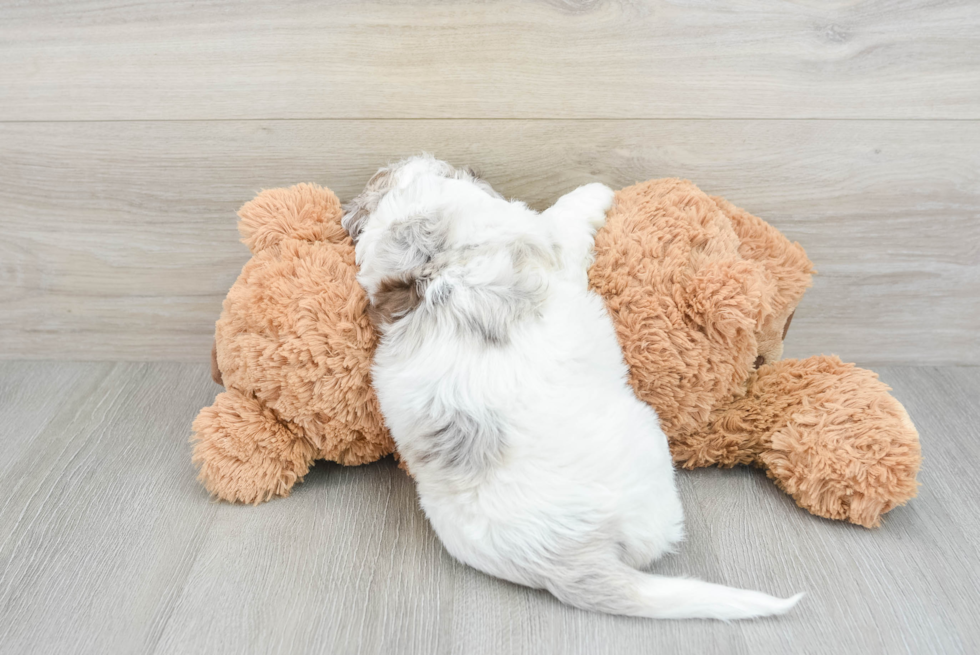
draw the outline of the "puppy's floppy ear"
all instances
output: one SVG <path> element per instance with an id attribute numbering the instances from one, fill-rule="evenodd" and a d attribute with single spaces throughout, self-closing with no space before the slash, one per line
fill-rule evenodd
<path id="1" fill-rule="evenodd" d="M 370 318 L 378 325 L 391 323 L 415 310 L 422 302 L 428 285 L 434 272 L 431 262 L 444 245 L 445 231 L 436 218 L 420 215 L 416 215 L 390 225 L 379 241 L 375 254 L 380 269 L 387 273 L 371 296 Z"/>
<path id="2" fill-rule="evenodd" d="M 423 295 L 419 282 L 416 278 L 409 276 L 400 278 L 392 277 L 384 278 L 373 296 L 373 300 L 368 309 L 369 318 L 377 325 L 389 324 L 411 312 L 421 304 Z"/>

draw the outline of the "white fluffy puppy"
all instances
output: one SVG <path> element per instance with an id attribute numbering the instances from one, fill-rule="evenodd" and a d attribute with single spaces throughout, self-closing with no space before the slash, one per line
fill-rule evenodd
<path id="1" fill-rule="evenodd" d="M 448 551 L 457 559 L 489 574 L 550 592 L 573 606 L 597 611 L 654 618 L 744 618 L 783 613 L 798 602 L 694 580 L 662 577 L 639 571 L 669 550 L 683 537 L 683 517 L 667 442 L 654 411 L 636 398 L 628 384 L 626 365 L 602 300 L 588 289 L 587 271 L 594 237 L 613 201 L 613 191 L 599 183 L 573 190 L 542 214 L 505 199 L 472 173 L 423 155 L 378 171 L 362 194 L 345 207 L 344 226 L 355 239 L 359 278 L 384 333 L 375 357 L 373 380 L 386 422 L 415 480 L 423 509 Z"/>

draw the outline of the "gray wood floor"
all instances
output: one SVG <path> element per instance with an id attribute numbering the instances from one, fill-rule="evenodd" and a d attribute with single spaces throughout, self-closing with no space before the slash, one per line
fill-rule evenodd
<path id="1" fill-rule="evenodd" d="M 0 362 L 0 569 L 0 653 L 457 653 L 466 655 L 524 653 L 976 653 L 980 647 L 978 572 L 980 533 L 980 368 L 881 368 L 921 431 L 925 459 L 920 497 L 891 513 L 883 527 L 874 531 L 819 519 L 802 512 L 755 470 L 706 470 L 680 474 L 681 492 L 687 509 L 689 538 L 679 553 L 664 560 L 657 570 L 786 594 L 804 590 L 809 594 L 794 613 L 781 618 L 737 623 L 650 621 L 592 614 L 565 607 L 548 595 L 492 579 L 451 560 L 418 510 L 412 482 L 389 461 L 354 469 L 318 464 L 292 497 L 252 508 L 213 503 L 198 485 L 189 461 L 188 426 L 200 407 L 210 403 L 216 390 L 202 364 Z"/>

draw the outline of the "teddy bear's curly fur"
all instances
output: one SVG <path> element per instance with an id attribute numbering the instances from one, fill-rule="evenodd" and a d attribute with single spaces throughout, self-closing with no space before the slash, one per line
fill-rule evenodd
<path id="1" fill-rule="evenodd" d="M 812 266 L 799 244 L 791 243 L 775 228 L 720 198 L 709 197 L 688 181 L 669 179 L 643 183 L 618 191 L 616 204 L 596 238 L 596 259 L 590 271 L 591 286 L 604 297 L 613 318 L 637 395 L 657 409 L 676 464 L 686 468 L 748 464 L 760 467 L 801 506 L 819 515 L 871 527 L 878 524 L 883 513 L 915 496 L 920 458 L 918 435 L 905 411 L 873 373 L 824 355 L 800 360 L 779 360 L 791 317 L 810 282 Z"/>
<path id="2" fill-rule="evenodd" d="M 371 358 L 379 337 L 366 313 L 368 300 L 356 279 L 353 243 L 340 224 L 341 204 L 331 190 L 303 183 L 288 189 L 267 190 L 240 209 L 239 231 L 253 255 L 227 295 L 216 328 L 212 375 L 227 388 L 210 407 L 203 409 L 193 424 L 196 442 L 193 458 L 208 489 L 223 500 L 256 503 L 285 494 L 304 476 L 316 458 L 352 465 L 371 462 L 394 451 L 394 444 L 383 423 L 378 402 L 370 383 Z"/>
<path id="3" fill-rule="evenodd" d="M 652 180 L 619 191 L 605 227 L 596 235 L 596 257 L 589 273 L 592 287 L 603 296 L 614 320 L 637 395 L 657 409 L 676 461 L 681 467 L 759 465 L 800 505 L 817 515 L 877 526 L 883 513 L 915 496 L 920 457 L 918 436 L 905 411 L 873 373 L 827 356 L 780 361 L 784 334 L 814 271 L 803 250 L 768 224 L 721 199 L 709 197 L 687 180 Z M 316 458 L 360 465 L 391 453 L 394 447 L 370 384 L 370 362 L 378 337 L 366 313 L 367 300 L 355 277 L 354 246 L 340 224 L 342 209 L 332 191 L 312 185 L 265 191 L 240 210 L 240 230 L 253 255 L 226 298 L 216 329 L 213 374 L 228 388 L 194 421 L 195 459 L 206 488 L 224 500 L 252 503 L 287 494 Z"/>

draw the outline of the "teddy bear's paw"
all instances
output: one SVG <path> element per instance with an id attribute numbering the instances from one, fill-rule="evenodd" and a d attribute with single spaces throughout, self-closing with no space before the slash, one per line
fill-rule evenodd
<path id="1" fill-rule="evenodd" d="M 879 526 L 883 514 L 913 498 L 918 488 L 916 477 L 921 460 L 918 434 L 902 405 L 888 393 L 889 389 L 872 372 L 826 357 L 799 361 L 785 360 L 776 366 L 785 370 L 808 371 L 810 380 L 822 388 L 822 393 L 806 393 L 804 402 L 795 405 L 791 419 L 771 436 L 771 449 L 760 455 L 769 476 L 804 508 L 817 515 L 870 527 Z"/>
<path id="2" fill-rule="evenodd" d="M 314 446 L 278 420 L 271 410 L 262 406 L 258 401 L 235 390 L 230 390 L 218 395 L 214 405 L 202 410 L 193 425 L 195 446 L 193 460 L 199 471 L 199 478 L 211 494 L 225 501 L 256 504 L 266 501 L 276 496 L 287 496 L 293 487 L 307 473 L 316 453 Z"/>

